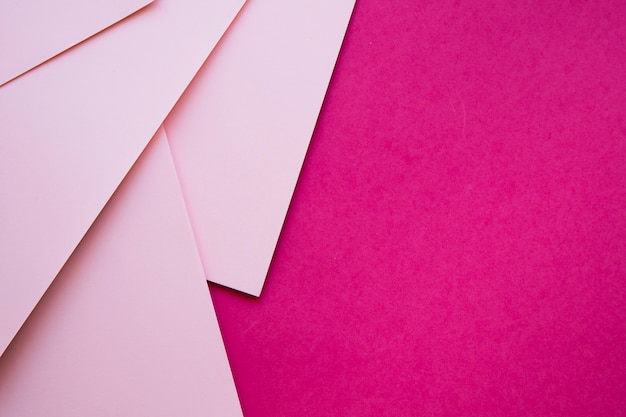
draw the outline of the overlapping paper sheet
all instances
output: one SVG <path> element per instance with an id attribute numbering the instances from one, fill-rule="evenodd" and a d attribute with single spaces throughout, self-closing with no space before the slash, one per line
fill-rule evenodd
<path id="1" fill-rule="evenodd" d="M 237 395 L 188 220 L 165 136 L 161 129 L 116 192 L 0 360 L 0 415 L 25 417 L 140 416 L 241 416 Z"/>
<path id="2" fill-rule="evenodd" d="M 148 4 L 154 0 L 110 0 L 105 2 L 94 0 L 30 0 L 26 1 L 14 0 L 5 0 L 0 3 L 0 86 L 117 22 Z"/>
<path id="3" fill-rule="evenodd" d="M 159 0 L 112 27 L 12 81 L 0 87 L 0 141 L 0 187 L 2 194 L 0 201 L 0 251 L 2 255 L 0 262 L 0 351 L 4 350 L 157 129 L 243 4 L 241 0 L 216 0 L 194 1 Z"/>
<path id="4" fill-rule="evenodd" d="M 204 278 L 256 295 L 260 292 L 354 2 L 350 0 L 296 3 L 252 0 L 239 12 L 244 0 L 198 0 L 114 1 L 103 14 L 88 2 L 57 1 L 58 9 L 30 0 L 18 6 L 4 2 L 0 21 L 18 20 L 0 31 L 0 46 L 10 62 L 0 69 L 0 415 L 191 415 L 237 415 L 241 413 Z M 190 82 L 222 35 L 222 40 L 191 86 Z M 172 115 L 167 115 L 188 86 Z M 168 147 L 174 148 L 176 171 Z"/>
<path id="5" fill-rule="evenodd" d="M 253 295 L 260 294 L 299 173 L 354 4 L 354 0 L 335 0 L 301 1 L 275 0 L 269 1 L 249 0 L 165 123 L 178 172 L 205 270 L 208 279 Z"/>

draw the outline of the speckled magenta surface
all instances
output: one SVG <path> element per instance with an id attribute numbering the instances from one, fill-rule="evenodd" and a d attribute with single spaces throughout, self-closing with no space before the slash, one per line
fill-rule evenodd
<path id="1" fill-rule="evenodd" d="M 626 416 L 626 5 L 617 1 L 588 2 L 406 1 L 358 1 L 265 287 L 259 300 L 219 287 L 211 288 L 245 417 L 320 416 Z"/>

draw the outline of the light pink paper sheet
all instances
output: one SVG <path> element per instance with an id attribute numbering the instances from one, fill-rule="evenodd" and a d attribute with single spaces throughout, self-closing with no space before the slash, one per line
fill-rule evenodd
<path id="1" fill-rule="evenodd" d="M 238 11 L 244 0 L 217 0 L 193 1 L 159 0 L 95 37 L 71 49 L 0 88 L 0 249 L 0 352 L 3 351 L 159 126 Z"/>
<path id="2" fill-rule="evenodd" d="M 0 416 L 45 417 L 175 416 L 196 417 L 206 416 L 241 417 L 241 411 L 217 323 L 181 195 L 165 136 L 160 130 L 109 202 L 0 360 Z"/>
<path id="3" fill-rule="evenodd" d="M 110 0 L 106 1 L 88 0 L 5 0 L 0 3 L 0 86 L 38 65 L 117 22 L 150 3 L 153 0 Z"/>
<path id="4" fill-rule="evenodd" d="M 284 0 L 265 1 L 249 0 L 212 55 L 202 68 L 165 123 L 176 165 L 208 280 L 254 295 L 260 294 L 281 228 L 354 4 L 354 0 L 332 0 L 295 2 Z"/>

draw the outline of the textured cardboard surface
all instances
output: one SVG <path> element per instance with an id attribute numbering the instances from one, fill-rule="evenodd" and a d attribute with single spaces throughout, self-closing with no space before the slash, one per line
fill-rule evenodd
<path id="1" fill-rule="evenodd" d="M 552 416 L 624 415 L 626 408 L 626 243 L 626 8 L 619 2 L 568 5 L 557 2 L 419 2 L 359 0 L 357 4 L 263 293 L 258 300 L 215 286 L 212 291 L 245 416 L 415 416 L 419 415 Z"/>

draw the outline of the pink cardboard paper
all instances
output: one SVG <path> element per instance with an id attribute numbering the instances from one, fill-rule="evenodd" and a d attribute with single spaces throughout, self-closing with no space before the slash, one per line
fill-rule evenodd
<path id="1" fill-rule="evenodd" d="M 78 243 L 210 52 L 239 9 L 243 0 L 219 0 L 193 1 L 159 0 L 86 42 L 71 49 L 0 88 L 0 214 L 0 348 L 2 352 Z"/>
<path id="2" fill-rule="evenodd" d="M 358 0 L 261 298 L 255 299 L 214 286 L 212 292 L 245 417 L 303 416 L 374 416 L 378 417 L 453 416 L 561 417 L 624 416 L 626 412 L 626 34 L 626 7 L 623 1 L 581 2 L 550 2 Z"/>
<path id="3" fill-rule="evenodd" d="M 175 161 L 208 280 L 255 295 L 260 294 L 308 145 L 355 0 L 333 0 L 297 2 L 283 0 L 273 1 L 249 0 L 214 52 L 202 68 L 165 123 Z"/>
<path id="4" fill-rule="evenodd" d="M 0 3 L 0 86 L 27 71 L 108 27 L 152 2 L 152 0 L 115 0 L 109 1 L 81 0 L 6 0 Z"/>
<path id="5" fill-rule="evenodd" d="M 213 416 L 236 417 L 242 416 L 224 348 L 176 177 L 166 138 L 161 130 L 151 142 L 93 225 L 0 360 L 0 416 L 37 417 L 184 416 L 189 417 Z"/>

